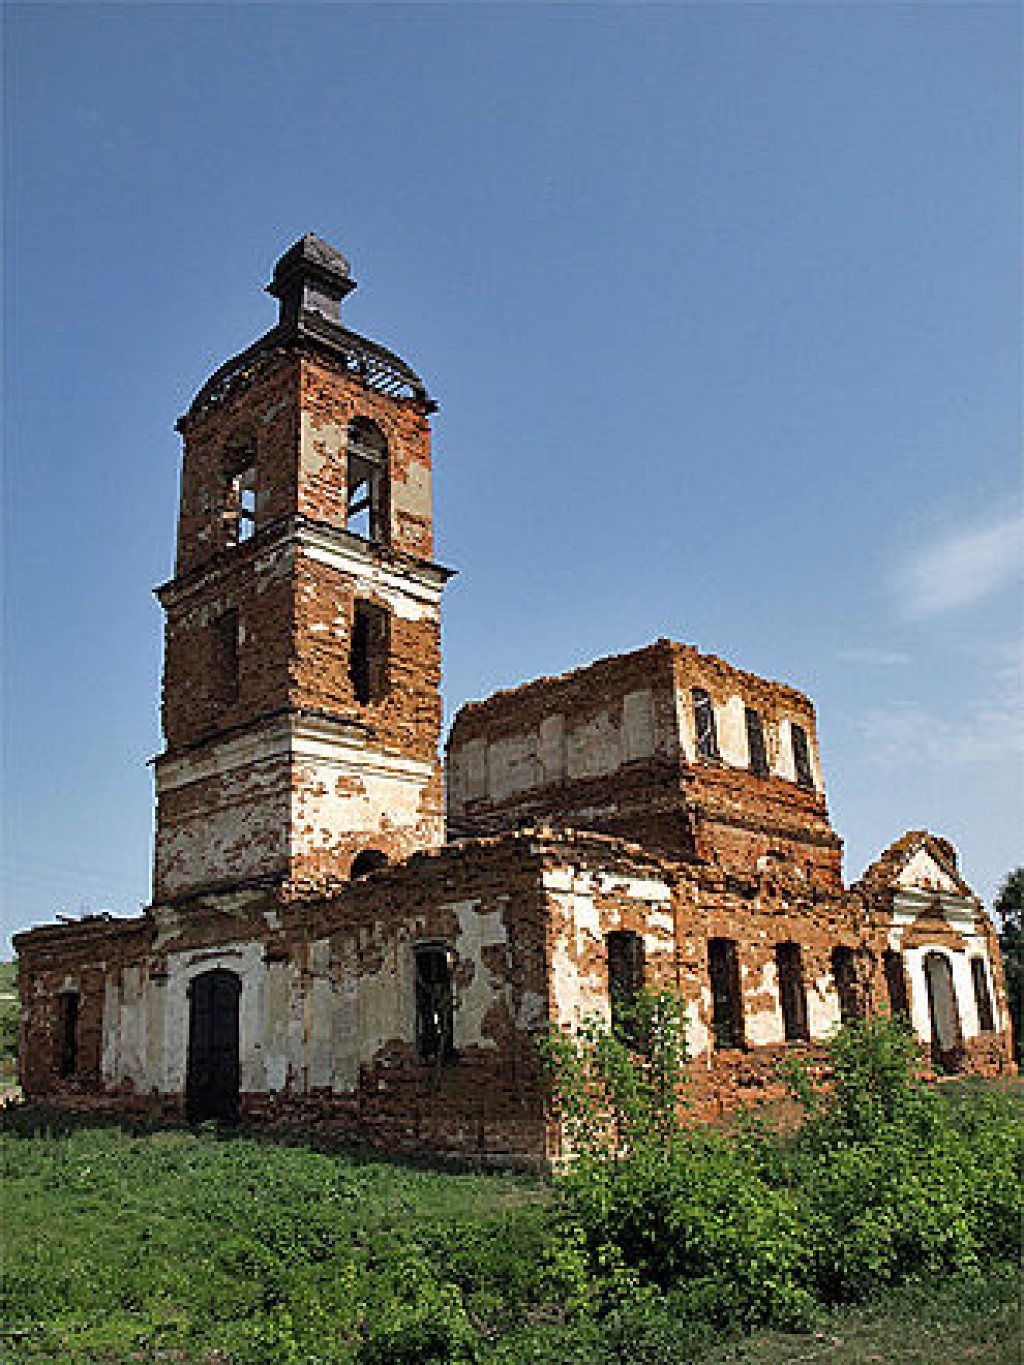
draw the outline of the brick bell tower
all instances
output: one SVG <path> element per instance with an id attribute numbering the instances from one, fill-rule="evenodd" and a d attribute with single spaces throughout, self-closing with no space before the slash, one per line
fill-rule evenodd
<path id="1" fill-rule="evenodd" d="M 341 301 L 356 287 L 344 256 L 309 233 L 278 260 L 268 290 L 280 302 L 278 325 L 210 377 L 178 424 L 184 443 L 175 574 L 156 593 L 166 613 L 162 712 L 165 750 L 155 761 L 157 801 L 154 902 L 167 904 L 216 891 L 342 879 L 444 839 L 440 740 L 440 600 L 449 571 L 433 563 L 429 414 L 436 408 L 419 377 L 399 357 L 341 325 Z"/>

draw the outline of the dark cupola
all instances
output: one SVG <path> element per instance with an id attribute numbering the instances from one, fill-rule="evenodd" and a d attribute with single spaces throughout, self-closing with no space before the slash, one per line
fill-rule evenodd
<path id="1" fill-rule="evenodd" d="M 280 301 L 279 323 L 283 325 L 295 323 L 303 312 L 317 313 L 333 323 L 340 324 L 341 302 L 357 285 L 351 277 L 349 262 L 341 253 L 312 233 L 307 233 L 283 254 L 277 262 L 267 291 Z"/>

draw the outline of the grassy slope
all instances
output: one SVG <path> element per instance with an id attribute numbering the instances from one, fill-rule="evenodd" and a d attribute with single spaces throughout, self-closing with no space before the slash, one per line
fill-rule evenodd
<path id="1" fill-rule="evenodd" d="M 335 1337 L 358 1339 L 360 1317 L 372 1316 L 378 1281 L 417 1274 L 409 1237 L 488 1216 L 499 1230 L 504 1218 L 548 1196 L 543 1187 L 521 1178 L 446 1174 L 351 1159 L 244 1137 L 222 1141 L 212 1132 L 162 1131 L 139 1137 L 117 1128 L 56 1123 L 52 1128 L 23 1110 L 8 1115 L 4 1137 L 4 1322 L 16 1329 L 7 1342 L 15 1360 L 128 1360 L 132 1349 L 155 1352 L 161 1344 L 185 1349 L 196 1360 L 216 1346 L 256 1359 L 256 1347 L 244 1341 L 254 1318 L 304 1314 L 325 1315 Z"/>
<path id="2" fill-rule="evenodd" d="M 138 1136 L 117 1128 L 68 1123 L 48 1127 L 24 1109 L 7 1116 L 3 1141 L 5 1176 L 3 1210 L 7 1356 L 12 1362 L 231 1361 L 277 1365 L 350 1360 L 371 1324 L 427 1293 L 433 1275 L 463 1283 L 469 1316 L 490 1341 L 484 1358 L 496 1365 L 562 1365 L 608 1359 L 724 1365 L 726 1361 L 755 1360 L 764 1365 L 826 1361 L 836 1365 L 920 1365 L 936 1361 L 1017 1362 L 1016 1278 L 1004 1270 L 972 1284 L 953 1282 L 939 1290 L 909 1287 L 872 1306 L 830 1315 L 815 1336 L 760 1332 L 744 1339 L 715 1337 L 708 1329 L 666 1337 L 657 1323 L 646 1346 L 635 1321 L 624 1326 L 618 1348 L 613 1324 L 563 1324 L 566 1269 L 552 1264 L 550 1193 L 544 1185 L 523 1178 L 435 1173 L 244 1137 L 221 1140 L 212 1132 L 161 1131 Z"/>

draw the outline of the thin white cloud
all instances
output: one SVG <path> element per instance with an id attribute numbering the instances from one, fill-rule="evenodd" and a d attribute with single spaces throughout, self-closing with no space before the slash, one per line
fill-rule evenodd
<path id="1" fill-rule="evenodd" d="M 861 646 L 849 646 L 841 649 L 838 656 L 841 662 L 884 667 L 902 665 L 909 662 L 909 655 L 903 651 L 867 645 Z"/>
<path id="2" fill-rule="evenodd" d="M 895 587 L 898 600 L 904 614 L 911 617 L 922 617 L 969 606 L 1007 586 L 1024 573 L 1024 513 L 1008 517 L 1004 515 L 984 525 L 952 531 L 933 543 L 919 549 L 899 571 Z"/>
<path id="3" fill-rule="evenodd" d="M 862 716 L 860 726 L 868 760 L 875 766 L 885 768 L 930 768 L 1010 762 L 1018 763 L 1024 752 L 1024 716 L 1018 704 L 998 703 L 978 710 L 959 721 L 953 721 L 913 704 L 873 708 Z"/>

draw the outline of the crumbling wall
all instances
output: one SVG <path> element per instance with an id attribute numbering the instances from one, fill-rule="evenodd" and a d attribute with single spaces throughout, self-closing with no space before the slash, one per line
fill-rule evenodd
<path id="1" fill-rule="evenodd" d="M 157 903 L 240 880 L 287 876 L 290 866 L 289 825 L 292 781 L 291 730 L 287 717 L 280 717 L 261 730 L 238 733 L 225 742 L 159 758 L 156 764 L 157 834 L 155 843 L 154 896 Z"/>
<path id="2" fill-rule="evenodd" d="M 236 367 L 229 383 L 214 390 L 177 422 L 185 443 L 181 485 L 175 577 L 183 580 L 226 553 L 234 555 L 237 526 L 232 503 L 231 475 L 243 451 L 251 451 L 255 459 L 258 521 L 265 525 L 292 515 L 296 506 L 298 469 L 300 366 L 297 354 L 284 348 L 262 352 L 248 364 Z"/>
<path id="3" fill-rule="evenodd" d="M 792 688 L 764 680 L 687 646 L 660 641 L 644 649 L 606 659 L 558 678 L 542 679 L 463 708 L 454 721 L 447 751 L 449 829 L 455 834 L 492 832 L 531 822 L 548 822 L 614 834 L 674 859 L 711 861 L 736 872 L 749 871 L 765 856 L 782 854 L 798 863 L 809 878 L 834 895 L 841 891 L 841 842 L 829 825 L 812 704 Z M 693 688 L 706 691 L 716 719 L 713 753 L 701 752 L 696 741 Z M 764 734 L 765 769 L 756 772 L 747 738 L 747 708 L 757 711 Z M 807 741 L 809 781 L 798 784 L 793 751 L 793 725 L 801 726 Z"/>
<path id="4" fill-rule="evenodd" d="M 104 1030 L 107 1022 L 106 997 L 108 985 L 128 964 L 142 961 L 152 939 L 152 923 L 144 917 L 130 921 L 93 917 L 77 923 L 42 927 L 14 937 L 14 945 L 19 957 L 20 1032 L 19 1047 L 19 1078 L 25 1097 L 76 1106 L 101 1093 L 104 1082 L 103 1067 Z M 68 994 L 77 997 L 73 1066 L 65 1073 L 62 1066 L 64 1046 L 62 1034 L 61 997 Z"/>
<path id="5" fill-rule="evenodd" d="M 696 853 L 733 872 L 749 872 L 767 855 L 782 855 L 804 870 L 808 878 L 833 895 L 841 892 L 841 841 L 831 828 L 826 806 L 814 707 L 808 697 L 790 687 L 735 668 L 716 656 L 702 654 L 690 646 L 671 644 L 672 664 L 681 756 L 687 767 L 687 797 L 695 812 Z M 699 752 L 692 692 L 696 687 L 708 693 L 714 712 L 717 755 L 709 757 Z M 811 781 L 805 786 L 797 782 L 792 735 L 796 723 L 806 736 Z M 750 749 L 746 719 L 748 708 L 759 716 L 764 745 L 765 769 L 758 773 Z"/>
<path id="6" fill-rule="evenodd" d="M 190 904 L 160 907 L 141 921 L 98 926 L 86 935 L 78 925 L 29 932 L 18 939 L 26 1035 L 26 1094 L 49 1102 L 182 1116 L 185 1108 L 191 982 L 213 968 L 231 972 L 239 981 L 240 1113 L 249 1120 L 322 1123 L 340 1136 L 396 1150 L 429 1150 L 539 1163 L 546 1159 L 547 1125 L 533 1036 L 547 1018 L 548 944 L 538 858 L 526 839 L 513 838 L 426 853 L 316 896 L 293 889 L 205 894 Z M 420 1056 L 416 1037 L 414 952 L 423 943 L 450 946 L 458 1005 L 454 1018 L 455 1055 L 440 1062 Z M 81 1034 L 78 1071 L 71 1082 L 59 1077 L 56 997 L 69 981 L 82 991 Z"/>
<path id="7" fill-rule="evenodd" d="M 543 678 L 459 710 L 447 743 L 448 821 L 454 835 L 494 832 L 539 823 L 602 831 L 684 856 L 693 852 L 688 813 L 682 797 L 675 710 L 667 645 L 661 642 L 631 654 L 609 658 L 557 678 Z"/>
<path id="8" fill-rule="evenodd" d="M 311 541 L 298 556 L 294 589 L 296 601 L 296 647 L 291 669 L 291 703 L 305 713 L 332 717 L 344 724 L 330 732 L 326 725 L 307 718 L 301 742 L 296 743 L 292 768 L 290 878 L 298 882 L 347 873 L 355 854 L 370 847 L 395 862 L 419 848 L 439 845 L 444 839 L 443 786 L 437 747 L 441 724 L 440 679 L 440 581 L 426 570 L 401 569 L 370 545 L 336 546 Z M 387 638 L 376 689 L 367 700 L 356 697 L 351 666 L 351 637 L 357 601 L 387 612 Z"/>

